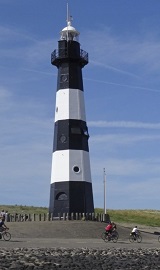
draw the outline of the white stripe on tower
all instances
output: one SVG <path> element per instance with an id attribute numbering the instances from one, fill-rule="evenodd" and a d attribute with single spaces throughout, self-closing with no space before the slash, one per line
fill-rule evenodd
<path id="1" fill-rule="evenodd" d="M 59 120 L 70 119 L 76 119 L 84 121 L 86 121 L 85 107 L 84 102 L 84 96 L 83 91 L 82 91 L 78 89 L 61 89 L 57 92 L 56 97 L 56 101 L 55 118 L 55 122 Z"/>
<path id="2" fill-rule="evenodd" d="M 50 201 L 49 212 L 56 216 L 60 213 L 89 213 L 94 212 L 93 197 L 90 164 L 88 141 L 89 136 L 86 123 L 85 106 L 83 88 L 82 69 L 88 62 L 88 54 L 80 49 L 80 45 L 77 39 L 79 35 L 75 28 L 71 26 L 71 22 L 68 20 L 68 26 L 61 31 L 61 39 L 59 42 L 58 51 L 55 50 L 52 54 L 52 64 L 58 67 L 57 91 L 56 96 L 55 117 L 54 136 L 52 162 Z"/>

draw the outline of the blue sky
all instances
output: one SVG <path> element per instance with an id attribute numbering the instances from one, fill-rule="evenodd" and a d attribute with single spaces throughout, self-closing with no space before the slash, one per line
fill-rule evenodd
<path id="1" fill-rule="evenodd" d="M 160 200 L 159 196 L 160 184 L 160 77 L 160 0 L 138 0 L 101 0 L 97 1 L 69 0 L 69 9 L 73 19 L 72 25 L 80 32 L 80 38 L 81 48 L 89 53 L 89 63 L 83 70 L 83 77 L 87 122 L 90 135 L 89 143 L 94 200 L 95 207 L 103 207 L 104 200 L 103 191 L 103 168 L 106 169 L 107 188 L 106 207 L 110 209 L 159 209 Z M 41 206 L 49 206 L 49 200 L 52 153 L 57 72 L 56 68 L 50 64 L 50 53 L 57 48 L 57 42 L 60 37 L 60 32 L 66 25 L 66 0 L 0 0 L 0 132 L 0 177 L 1 189 L 0 204 L 15 204 Z"/>

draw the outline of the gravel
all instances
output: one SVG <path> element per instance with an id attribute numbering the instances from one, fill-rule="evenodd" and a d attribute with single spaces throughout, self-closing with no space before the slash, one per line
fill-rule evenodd
<path id="1" fill-rule="evenodd" d="M 128 270 L 130 269 L 135 270 L 139 269 L 152 270 L 160 269 L 160 248 L 156 249 L 134 249 L 116 248 L 98 249 L 78 248 L 74 249 L 62 248 L 18 248 L 10 249 L 0 248 L 0 270 L 12 269 L 19 270 L 25 269 L 30 270 L 35 269 L 39 270 L 41 269 L 45 270 L 58 269 L 85 269 L 100 270 L 98 269 L 107 270 Z"/>

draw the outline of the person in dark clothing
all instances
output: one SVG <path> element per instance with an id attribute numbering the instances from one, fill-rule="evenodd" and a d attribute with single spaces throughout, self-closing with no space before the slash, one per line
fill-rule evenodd
<path id="1" fill-rule="evenodd" d="M 5 224 L 4 221 L 5 223 L 5 218 L 3 216 L 0 220 L 0 232 L 3 232 L 4 230 L 9 229 Z"/>

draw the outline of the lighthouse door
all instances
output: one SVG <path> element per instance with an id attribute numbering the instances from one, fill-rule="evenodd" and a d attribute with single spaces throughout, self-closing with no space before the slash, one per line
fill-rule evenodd
<path id="1" fill-rule="evenodd" d="M 69 202 L 67 194 L 64 192 L 60 192 L 56 195 L 55 202 L 55 207 L 57 214 L 61 213 L 62 216 L 64 214 L 62 213 L 67 213 L 69 208 Z"/>

